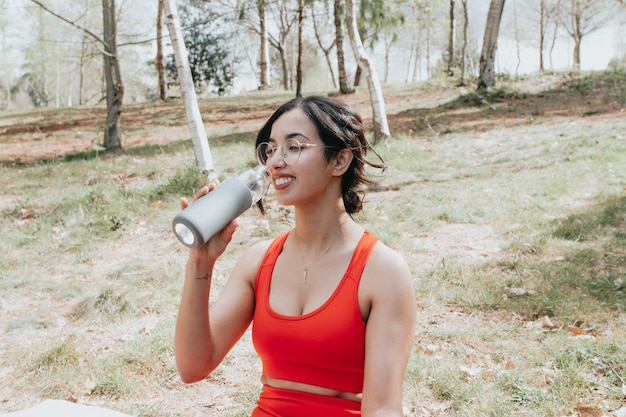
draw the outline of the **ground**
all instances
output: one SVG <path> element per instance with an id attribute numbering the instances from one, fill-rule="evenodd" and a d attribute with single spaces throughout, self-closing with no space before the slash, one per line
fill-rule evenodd
<path id="1" fill-rule="evenodd" d="M 618 100 L 605 101 L 612 93 L 613 86 L 606 84 L 604 94 L 588 94 L 582 85 L 579 89 L 566 86 L 569 75 L 538 77 L 530 87 L 526 84 L 523 93 L 517 93 L 515 84 L 508 84 L 507 91 L 476 95 L 471 87 L 441 88 L 399 88 L 384 98 L 392 135 L 407 134 L 427 141 L 449 132 L 478 132 L 497 127 L 515 126 L 532 123 L 537 119 L 578 119 L 582 117 L 593 117 L 609 121 L 624 117 L 624 104 Z M 73 154 L 99 149 L 102 141 L 103 108 L 52 109 L 23 112 L 0 113 L 0 164 L 11 165 L 27 164 L 42 160 L 58 159 Z M 467 263 L 480 262 L 497 256 L 503 243 L 498 234 L 485 225 L 449 224 L 426 236 L 419 236 L 420 252 L 423 256 L 421 267 L 426 271 L 448 256 Z M 182 102 L 176 100 L 165 103 L 135 104 L 125 106 L 123 114 L 123 145 L 125 149 L 143 145 L 164 145 L 172 142 L 188 140 L 189 134 Z M 209 138 L 251 137 L 277 106 L 287 97 L 268 92 L 254 94 L 245 107 L 240 106 L 241 101 L 233 97 L 200 102 L 202 116 Z M 213 410 L 228 409 L 231 399 L 228 395 L 206 398 L 205 387 L 198 385 L 181 388 L 177 385 L 172 391 L 182 390 L 162 399 L 166 401 L 182 397 L 189 408 L 200 406 Z M 351 103 L 364 117 L 371 125 L 371 110 L 366 90 L 342 98 Z M 425 317 L 441 316 L 442 320 L 462 322 L 470 319 L 461 312 L 449 310 L 433 312 L 425 309 L 419 312 Z M 115 254 L 131 253 L 119 247 L 103 247 L 104 258 L 113 259 Z M 155 255 L 164 248 L 154 247 Z M 384 193 L 377 193 L 376 198 L 384 198 Z M 149 331 L 150 323 L 146 323 L 144 331 Z M 226 380 L 229 375 L 218 375 Z M 0 208 L 7 205 L 0 201 Z M 429 322 L 425 319 L 417 322 Z"/>
<path id="2" fill-rule="evenodd" d="M 617 86 L 603 85 L 604 92 L 588 92 L 582 83 L 560 87 L 572 77 L 566 74 L 533 78 L 531 83 L 523 81 L 524 93 L 515 93 L 515 84 L 505 93 L 476 95 L 472 86 L 453 88 L 407 88 L 403 86 L 384 97 L 390 130 L 394 134 L 405 132 L 428 137 L 437 134 L 453 131 L 482 131 L 498 126 L 504 127 L 531 123 L 537 118 L 562 117 L 566 118 L 603 114 L 609 117 L 623 117 L 623 103 L 606 99 Z M 27 163 L 44 159 L 52 159 L 75 153 L 86 152 L 99 147 L 103 139 L 102 128 L 105 116 L 105 108 L 75 108 L 71 109 L 50 109 L 0 113 L 0 163 Z M 164 144 L 189 139 L 189 134 L 182 101 L 174 100 L 166 103 L 132 104 L 124 106 L 122 117 L 123 148 L 149 144 Z M 223 99 L 200 102 L 200 110 L 209 137 L 222 135 L 224 130 L 235 125 L 237 132 L 253 134 L 277 106 L 290 97 L 282 95 L 257 93 L 246 108 L 239 105 L 237 99 Z M 371 108 L 366 90 L 341 97 L 352 104 L 367 120 L 371 120 Z"/>

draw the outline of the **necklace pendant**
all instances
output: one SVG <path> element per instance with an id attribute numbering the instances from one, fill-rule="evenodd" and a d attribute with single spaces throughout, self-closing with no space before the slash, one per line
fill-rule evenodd
<path id="1" fill-rule="evenodd" d="M 305 284 L 307 280 L 308 268 L 304 268 L 303 271 L 303 281 Z"/>

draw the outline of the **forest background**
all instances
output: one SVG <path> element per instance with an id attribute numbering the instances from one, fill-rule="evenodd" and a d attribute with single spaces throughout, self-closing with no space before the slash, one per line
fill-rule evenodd
<path id="1" fill-rule="evenodd" d="M 398 32 L 397 41 L 386 49 L 382 26 L 367 48 L 381 76 L 392 137 L 376 147 L 391 167 L 368 192 L 366 208 L 358 220 L 407 258 L 415 277 L 418 328 L 405 382 L 404 409 L 406 416 L 624 416 L 626 412 L 626 220 L 625 75 L 623 69 L 623 4 L 588 1 L 589 32 L 582 39 L 580 70 L 574 63 L 573 40 L 568 46 L 565 14 L 544 27 L 556 42 L 546 42 L 544 69 L 540 71 L 536 44 L 520 40 L 538 38 L 536 5 L 573 5 L 578 2 L 506 1 L 496 62 L 497 86 L 484 91 L 475 91 L 480 46 L 488 2 L 466 2 L 475 19 L 468 32 L 472 45 L 460 56 L 462 19 L 450 30 L 450 4 L 462 16 L 461 2 L 413 2 L 437 11 L 421 38 L 407 28 L 415 18 L 389 26 Z M 128 100 L 123 112 L 124 153 L 108 154 L 101 147 L 105 108 L 102 52 L 83 28 L 100 38 L 102 10 L 98 2 L 40 1 L 82 28 L 73 27 L 31 1 L 2 1 L 4 111 L 0 112 L 0 207 L 2 211 L 0 265 L 0 412 L 18 411 L 49 397 L 110 408 L 138 416 L 248 416 L 259 391 L 259 365 L 247 333 L 215 374 L 198 384 L 185 385 L 177 378 L 172 349 L 173 329 L 186 250 L 173 237 L 169 226 L 181 195 L 189 196 L 207 179 L 196 168 L 182 104 L 172 84 L 165 101 L 159 99 L 155 65 L 156 3 L 118 2 L 120 58 Z M 235 79 L 221 97 L 212 81 L 198 86 L 199 102 L 220 177 L 251 165 L 254 133 L 277 106 L 295 95 L 293 89 L 285 89 L 285 73 L 295 82 L 295 32 L 287 31 L 290 70 L 284 73 L 278 48 L 272 48 L 271 85 L 261 91 L 255 27 L 224 22 L 226 52 L 251 49 L 233 62 Z M 249 210 L 216 275 L 216 295 L 243 247 L 290 228 L 294 213 L 276 205 L 270 192 L 266 217 Z M 324 56 L 316 46 L 311 12 L 306 13 L 305 93 L 338 94 Z M 371 108 L 365 86 L 354 87 L 355 64 L 345 46 L 352 93 L 341 96 L 371 121 Z M 274 36 L 282 16 L 293 16 L 298 2 L 271 2 Z M 585 58 L 608 43 L 615 49 L 594 64 L 610 70 L 589 72 Z M 385 51 L 405 59 L 391 64 L 385 72 Z M 197 5 L 226 7 L 226 2 L 210 1 Z M 466 56 L 467 73 L 461 78 L 461 56 Z M 330 14 L 317 22 L 329 25 Z M 449 33 L 455 34 L 451 55 Z M 521 70 L 531 60 L 529 73 Z"/>
<path id="2" fill-rule="evenodd" d="M 265 87 L 294 90 L 298 47 L 297 26 L 299 6 L 303 6 L 304 91 L 316 91 L 337 88 L 337 60 L 333 2 L 288 0 L 260 1 L 196 1 L 177 1 L 192 66 L 197 59 L 197 93 L 202 97 L 214 96 L 220 90 L 230 95 Z M 34 2 L 30 0 L 1 0 L 0 5 L 0 110 L 100 104 L 105 93 L 102 54 L 102 4 L 95 0 L 75 0 Z M 462 60 L 467 76 L 477 75 L 481 46 L 489 4 L 488 0 L 408 0 L 368 1 L 357 2 L 360 35 L 383 83 L 414 83 L 447 73 L 459 78 Z M 540 71 L 593 70 L 614 67 L 624 60 L 626 37 L 626 15 L 618 0 L 508 0 L 503 11 L 496 61 L 496 73 L 516 75 Z M 165 60 L 174 69 L 167 29 L 157 32 L 158 1 L 118 0 L 116 6 L 118 55 L 125 92 L 124 103 L 153 101 L 159 98 L 156 61 L 158 41 L 162 40 Z M 268 86 L 261 80 L 259 9 L 261 2 L 264 7 L 270 50 Z M 342 46 L 351 86 L 359 83 L 354 78 L 358 70 L 347 37 Z M 175 71 L 168 71 L 166 96 L 180 96 L 174 79 Z M 579 63 L 574 57 L 576 42 L 581 45 Z M 62 20 L 45 10 L 41 5 L 67 20 Z"/>

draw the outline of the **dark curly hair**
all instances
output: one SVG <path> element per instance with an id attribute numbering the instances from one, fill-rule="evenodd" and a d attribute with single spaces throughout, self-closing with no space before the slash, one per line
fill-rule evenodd
<path id="1" fill-rule="evenodd" d="M 364 127 L 361 117 L 346 103 L 337 99 L 321 96 L 295 97 L 277 109 L 258 133 L 255 146 L 263 142 L 268 142 L 273 125 L 280 116 L 289 111 L 298 108 L 306 114 L 316 126 L 321 139 L 326 146 L 324 152 L 325 158 L 329 161 L 343 149 L 350 149 L 354 156 L 348 169 L 342 177 L 341 187 L 344 206 L 348 214 L 352 215 L 360 211 L 363 205 L 363 186 L 377 183 L 365 175 L 365 164 L 384 170 L 386 165 L 380 156 L 371 146 L 364 133 Z M 380 159 L 381 163 L 376 165 L 365 158 L 368 148 Z"/>

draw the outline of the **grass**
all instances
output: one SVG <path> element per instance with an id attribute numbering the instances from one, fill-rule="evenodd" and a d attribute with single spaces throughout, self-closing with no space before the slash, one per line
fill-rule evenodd
<path id="1" fill-rule="evenodd" d="M 476 129 L 457 128 L 452 121 L 446 131 L 407 131 L 377 148 L 390 167 L 370 194 L 358 220 L 406 257 L 414 273 L 418 328 L 405 382 L 404 405 L 409 416 L 573 416 L 580 405 L 608 413 L 620 409 L 626 383 L 626 170 L 626 121 L 604 114 L 556 119 L 543 115 L 531 123 Z M 170 232 L 171 219 L 179 209 L 179 196 L 191 196 L 204 180 L 193 165 L 193 148 L 188 141 L 169 146 L 149 146 L 133 149 L 117 157 L 87 154 L 62 160 L 1 167 L 0 218 L 0 344 L 0 413 L 26 408 L 45 398 L 71 399 L 140 416 L 248 416 L 259 392 L 260 364 L 252 349 L 248 332 L 216 372 L 200 384 L 182 385 L 176 374 L 173 352 L 173 331 L 186 253 Z M 275 205 L 270 192 L 265 219 L 251 209 L 242 216 L 240 228 L 216 270 L 215 297 L 243 247 L 289 228 L 292 213 Z M 236 133 L 212 149 L 220 174 L 227 175 L 248 166 L 252 136 Z M 559 90 L 587 96 L 599 83 L 584 77 Z M 474 96 L 455 101 L 455 106 L 481 106 Z M 496 91 L 489 101 L 507 101 L 512 96 Z M 517 113 L 516 102 L 528 96 L 521 90 L 510 105 Z"/>

